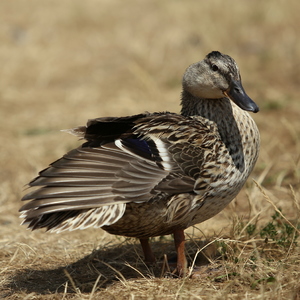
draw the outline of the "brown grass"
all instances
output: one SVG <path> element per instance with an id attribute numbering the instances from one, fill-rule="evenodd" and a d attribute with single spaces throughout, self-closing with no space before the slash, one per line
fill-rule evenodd
<path id="1" fill-rule="evenodd" d="M 1 234 L 0 239 L 0 297 L 10 299 L 300 299 L 300 259 L 295 230 L 287 243 L 280 245 L 279 238 L 262 237 L 263 228 L 271 223 L 276 226 L 279 235 L 283 234 L 287 224 L 297 227 L 299 215 L 300 159 L 300 105 L 297 99 L 300 81 L 299 1 L 219 1 L 141 1 L 93 0 L 43 1 L 1 0 L 0 5 L 0 127 L 1 134 L 0 171 Z M 199 277 L 192 279 L 179 279 L 162 276 L 162 268 L 148 269 L 143 263 L 139 246 L 136 241 L 112 236 L 100 230 L 91 229 L 57 235 L 28 231 L 19 225 L 18 211 L 24 185 L 51 162 L 80 143 L 58 130 L 84 124 L 88 118 L 127 115 L 145 111 L 179 111 L 180 78 L 188 65 L 203 58 L 210 50 L 219 50 L 234 57 L 239 64 L 247 92 L 261 107 L 260 113 L 253 116 L 260 128 L 262 140 L 261 155 L 253 174 L 258 186 L 251 179 L 235 201 L 216 217 L 187 231 L 189 235 L 188 251 L 191 264 L 195 259 L 199 249 L 206 248 L 194 261 L 199 270 Z M 153 240 L 155 254 L 163 263 L 165 254 L 174 253 L 171 237 Z M 249 224 L 256 224 L 256 232 L 249 234 Z M 280 208 L 283 216 L 278 213 L 274 221 L 271 216 Z"/>

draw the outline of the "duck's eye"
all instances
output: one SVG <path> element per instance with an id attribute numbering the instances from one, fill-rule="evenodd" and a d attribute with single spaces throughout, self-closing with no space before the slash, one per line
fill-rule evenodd
<path id="1" fill-rule="evenodd" d="M 212 64 L 212 70 L 214 71 L 218 71 L 219 70 L 218 66 L 214 64 L 213 66 Z"/>

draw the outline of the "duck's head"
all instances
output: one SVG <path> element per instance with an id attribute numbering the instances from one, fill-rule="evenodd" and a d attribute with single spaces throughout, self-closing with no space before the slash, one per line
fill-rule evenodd
<path id="1" fill-rule="evenodd" d="M 188 67 L 183 77 L 183 89 L 196 97 L 204 99 L 218 99 L 226 97 L 230 99 L 243 110 L 250 111 L 255 113 L 259 111 L 259 109 L 255 102 L 246 94 L 242 85 L 239 69 L 236 63 L 232 58 L 217 51 L 213 51 L 206 56 L 205 59 L 199 62 L 195 63 Z"/>

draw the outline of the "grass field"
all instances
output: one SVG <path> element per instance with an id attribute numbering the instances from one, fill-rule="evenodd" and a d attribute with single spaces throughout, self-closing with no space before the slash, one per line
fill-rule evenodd
<path id="1" fill-rule="evenodd" d="M 0 5 L 0 124 L 1 139 L 0 162 L 0 298 L 13 299 L 244 299 L 300 299 L 299 209 L 300 187 L 300 107 L 299 96 L 300 76 L 299 1 L 232 1 L 189 1 L 87 0 L 47 1 L 1 0 Z M 182 74 L 188 65 L 201 59 L 211 50 L 218 50 L 231 56 L 238 62 L 247 94 L 260 106 L 260 112 L 253 116 L 260 130 L 262 143 L 259 161 L 242 192 L 225 210 L 211 220 L 187 230 L 190 264 L 195 263 L 199 271 L 199 277 L 178 279 L 163 276 L 162 268 L 148 269 L 143 263 L 141 250 L 137 241 L 109 235 L 100 229 L 93 229 L 55 234 L 27 231 L 20 223 L 18 212 L 25 185 L 42 169 L 80 143 L 73 137 L 58 130 L 86 124 L 87 119 L 103 116 L 123 116 L 145 111 L 179 111 Z M 153 240 L 155 254 L 162 262 L 165 254 L 174 255 L 172 237 L 162 237 Z"/>

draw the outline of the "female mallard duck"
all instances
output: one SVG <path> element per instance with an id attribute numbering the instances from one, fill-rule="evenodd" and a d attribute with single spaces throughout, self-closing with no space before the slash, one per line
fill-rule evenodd
<path id="1" fill-rule="evenodd" d="M 25 224 L 33 230 L 41 228 L 56 232 L 94 227 L 100 227 L 112 234 L 139 238 L 144 252 L 146 262 L 153 263 L 155 259 L 148 242 L 150 237 L 173 234 L 178 257 L 177 262 L 177 274 L 184 275 L 186 271 L 186 260 L 184 252 L 184 229 L 207 220 L 221 211 L 238 194 L 252 170 L 258 157 L 259 147 L 259 134 L 256 124 L 246 111 L 258 112 L 259 108 L 247 95 L 243 89 L 238 66 L 232 58 L 213 50 L 205 59 L 188 67 L 183 77 L 182 106 L 181 114 L 165 112 L 161 113 L 146 113 L 125 117 L 107 117 L 90 120 L 87 125 L 73 129 L 69 132 L 88 140 L 78 148 L 71 151 L 39 173 L 38 177 L 29 183 L 30 187 L 37 186 L 41 187 L 25 195 L 22 200 L 31 200 L 20 209 Z"/>

